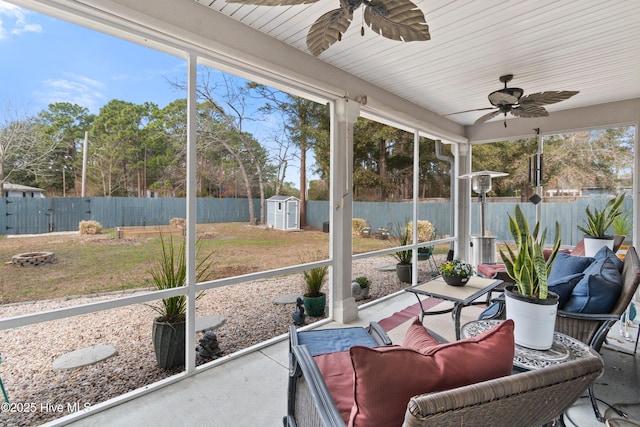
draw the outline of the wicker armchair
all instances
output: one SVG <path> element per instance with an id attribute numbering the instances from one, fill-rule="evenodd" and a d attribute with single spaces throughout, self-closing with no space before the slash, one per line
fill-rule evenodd
<path id="1" fill-rule="evenodd" d="M 561 416 L 601 374 L 603 369 L 602 359 L 595 352 L 592 356 L 549 367 L 482 382 L 441 392 L 429 393 L 413 397 L 408 403 L 403 426 L 407 427 L 446 426 L 483 427 L 489 425 L 496 427 L 529 426 L 538 426 L 551 422 Z M 283 421 L 284 426 L 295 427 L 346 426 L 306 345 L 295 345 L 291 345 L 289 378 L 288 412 Z"/>
<path id="2" fill-rule="evenodd" d="M 640 260 L 634 247 L 630 247 L 626 253 L 622 272 L 623 280 L 623 287 L 617 303 L 610 313 L 594 314 L 571 313 L 559 310 L 555 327 L 556 331 L 573 337 L 587 344 L 599 353 L 610 329 L 621 317 L 629 305 L 640 283 Z M 604 418 L 598 408 L 592 387 L 589 387 L 589 394 L 595 414 L 599 421 L 604 422 Z"/>

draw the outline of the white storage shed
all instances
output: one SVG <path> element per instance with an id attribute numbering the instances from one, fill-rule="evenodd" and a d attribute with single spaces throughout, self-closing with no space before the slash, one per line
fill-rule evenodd
<path id="1" fill-rule="evenodd" d="M 267 225 L 273 228 L 283 230 L 295 230 L 299 229 L 299 199 L 292 196 L 273 196 L 267 200 Z"/>

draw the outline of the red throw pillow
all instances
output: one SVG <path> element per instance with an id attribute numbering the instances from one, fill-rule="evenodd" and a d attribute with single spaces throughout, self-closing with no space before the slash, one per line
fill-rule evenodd
<path id="1" fill-rule="evenodd" d="M 349 350 L 354 371 L 354 404 L 350 414 L 349 426 L 358 427 L 381 427 L 398 426 L 402 424 L 408 403 L 411 397 L 426 393 L 447 390 L 508 375 L 512 372 L 514 351 L 513 324 L 512 320 L 507 320 L 476 337 L 436 346 L 422 354 L 412 349 L 400 347 L 389 347 L 369 348 L 356 345 Z"/>
<path id="2" fill-rule="evenodd" d="M 402 345 L 404 347 L 410 348 L 422 353 L 440 344 L 424 327 L 420 321 L 419 317 L 416 317 L 413 322 L 409 327 L 405 335 Z"/>
<path id="3" fill-rule="evenodd" d="M 353 369 L 349 351 L 342 351 L 340 352 L 330 353 L 313 356 L 314 360 L 320 371 L 332 398 L 345 423 L 348 423 L 351 410 L 354 402 L 353 391 Z"/>

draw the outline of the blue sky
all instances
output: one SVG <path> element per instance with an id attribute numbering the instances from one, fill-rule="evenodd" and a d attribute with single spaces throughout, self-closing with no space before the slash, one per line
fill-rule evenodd
<path id="1" fill-rule="evenodd" d="M 0 0 L 0 98 L 0 118 L 9 111 L 12 118 L 22 118 L 36 114 L 52 103 L 67 102 L 85 107 L 93 114 L 98 114 L 101 107 L 114 98 L 138 104 L 152 102 L 162 107 L 177 99 L 186 97 L 185 93 L 171 86 L 170 82 L 186 82 L 186 59 L 170 55 L 73 24 L 28 10 Z M 271 117 L 259 122 L 245 121 L 247 128 L 263 145 L 270 147 L 272 138 L 279 127 L 277 117 Z M 287 181 L 297 182 L 298 169 L 296 160 L 291 162 L 287 175 Z M 237 78 L 239 86 L 244 84 L 244 80 Z"/>
<path id="2" fill-rule="evenodd" d="M 185 81 L 186 60 L 172 56 L 69 23 L 0 1 L 0 56 L 2 63 L 0 67 L 0 107 L 5 108 L 8 101 L 21 112 L 31 114 L 45 108 L 52 102 L 71 102 L 88 108 L 91 113 L 98 113 L 99 108 L 113 98 L 136 103 L 151 101 L 162 107 L 175 99 L 184 97 L 184 93 L 175 90 L 165 80 Z"/>

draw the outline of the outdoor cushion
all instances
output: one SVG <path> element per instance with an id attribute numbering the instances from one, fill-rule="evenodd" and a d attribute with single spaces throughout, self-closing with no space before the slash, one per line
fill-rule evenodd
<path id="1" fill-rule="evenodd" d="M 349 350 L 339 352 L 331 353 L 314 356 L 314 360 L 321 373 L 328 390 L 342 418 L 346 424 L 349 420 L 350 413 L 354 403 L 353 386 L 353 370 Z"/>
<path id="2" fill-rule="evenodd" d="M 298 339 L 300 345 L 307 345 L 310 353 L 313 356 L 326 353 L 337 352 L 346 350 L 353 345 L 374 346 L 378 345 L 374 338 L 362 327 L 352 327 L 348 328 L 322 329 L 307 331 L 303 334 L 299 334 Z"/>
<path id="3" fill-rule="evenodd" d="M 584 276 L 575 286 L 568 301 L 564 306 L 563 310 L 570 312 L 589 313 L 593 314 L 600 313 L 609 313 L 617 301 L 619 297 L 622 287 L 622 279 L 621 275 L 613 261 L 608 258 L 602 258 L 593 262 L 585 271 Z"/>
<path id="4" fill-rule="evenodd" d="M 548 285 L 549 291 L 553 292 L 559 295 L 559 303 L 558 308 L 562 309 L 567 302 L 571 296 L 572 292 L 574 288 L 580 280 L 585 276 L 583 272 L 561 277 L 553 281 L 549 281 Z"/>
<path id="5" fill-rule="evenodd" d="M 619 258 L 617 256 L 609 247 L 605 246 L 598 250 L 598 252 L 594 255 L 595 261 L 600 259 L 605 258 L 611 259 L 614 264 L 620 273 L 623 267 L 623 261 Z"/>
<path id="6" fill-rule="evenodd" d="M 409 327 L 405 334 L 402 345 L 404 347 L 410 348 L 419 352 L 423 353 L 431 348 L 440 344 L 427 330 L 420 321 L 419 317 L 416 316 L 413 322 Z"/>
<path id="7" fill-rule="evenodd" d="M 549 283 L 558 281 L 562 278 L 573 275 L 577 273 L 583 273 L 586 268 L 594 262 L 594 257 L 575 256 L 564 253 L 558 253 L 551 269 L 548 279 Z"/>
<path id="8" fill-rule="evenodd" d="M 354 403 L 348 425 L 357 427 L 398 426 L 402 424 L 407 405 L 411 397 L 425 393 L 450 389 L 508 375 L 512 373 L 514 350 L 513 321 L 506 320 L 495 327 L 476 337 L 436 346 L 423 353 L 405 347 L 385 347 L 371 348 L 356 346 L 349 349 L 354 373 Z"/>

